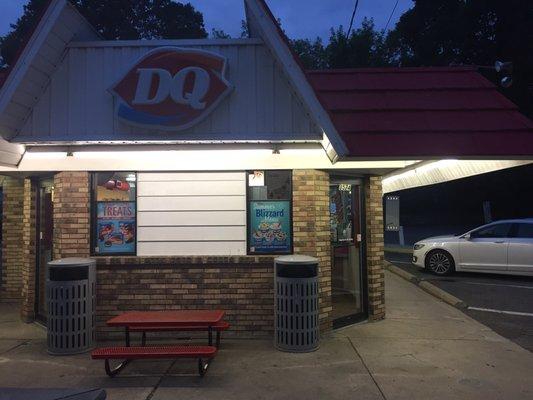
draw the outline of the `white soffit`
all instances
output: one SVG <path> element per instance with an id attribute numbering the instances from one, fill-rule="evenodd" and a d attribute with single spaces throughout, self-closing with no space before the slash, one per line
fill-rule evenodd
<path id="1" fill-rule="evenodd" d="M 6 80 L 0 90 L 0 136 L 4 139 L 8 140 L 17 134 L 30 114 L 33 108 L 47 87 L 52 75 L 63 58 L 67 45 L 72 41 L 99 40 L 100 36 L 78 11 L 66 0 L 53 0 L 47 8 L 16 62 L 12 67 Z M 4 158 L 3 148 L 9 145 L 3 142 L 0 146 L 0 163 L 16 165 L 21 157 L 14 163 L 16 158 L 10 157 Z M 9 154 L 16 154 L 22 146 L 16 145 L 11 145 Z"/>
<path id="2" fill-rule="evenodd" d="M 230 150 L 220 146 L 208 150 L 205 144 L 187 150 L 180 146 L 164 145 L 146 147 L 142 150 L 135 146 L 122 147 L 116 152 L 112 148 L 102 149 L 91 147 L 93 151 L 77 151 L 74 147 L 70 149 L 72 156 L 67 155 L 68 148 L 55 149 L 31 148 L 27 150 L 17 169 L 0 166 L 0 172 L 79 171 L 109 171 L 113 170 L 158 171 L 231 171 L 276 169 L 319 169 L 357 172 L 363 174 L 383 175 L 408 165 L 409 161 L 339 161 L 333 165 L 320 146 L 305 148 L 289 148 L 281 147 L 278 154 L 274 154 L 272 148 L 234 148 Z"/>
<path id="3" fill-rule="evenodd" d="M 529 164 L 533 164 L 533 160 L 464 160 L 444 159 L 446 160 L 426 161 L 413 165 L 403 170 L 395 171 L 383 177 L 383 193 L 388 193 L 424 186 L 436 184 L 481 174 Z"/>
<path id="4" fill-rule="evenodd" d="M 291 83 L 296 90 L 309 111 L 316 124 L 323 129 L 325 138 L 323 143 L 325 151 L 332 162 L 336 162 L 339 157 L 343 157 L 348 153 L 348 149 L 333 124 L 329 116 L 322 106 L 317 97 L 314 90 L 309 83 L 304 72 L 299 64 L 294 58 L 293 53 L 284 39 L 279 32 L 279 28 L 269 13 L 266 3 L 262 0 L 244 0 L 249 31 L 251 38 L 260 38 L 270 50 L 276 59 L 284 69 Z"/>

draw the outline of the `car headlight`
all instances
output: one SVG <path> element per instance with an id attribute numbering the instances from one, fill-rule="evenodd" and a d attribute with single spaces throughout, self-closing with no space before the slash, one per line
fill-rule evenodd
<path id="1" fill-rule="evenodd" d="M 426 245 L 424 244 L 415 244 L 414 246 L 414 250 L 418 250 L 424 247 Z"/>

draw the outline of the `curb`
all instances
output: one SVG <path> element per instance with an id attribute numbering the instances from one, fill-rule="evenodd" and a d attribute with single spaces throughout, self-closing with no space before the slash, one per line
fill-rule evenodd
<path id="1" fill-rule="evenodd" d="M 403 254 L 411 254 L 413 253 L 413 249 L 412 246 L 402 246 L 404 247 L 398 246 L 385 247 L 387 246 L 384 247 L 384 252 L 390 253 Z"/>
<path id="2" fill-rule="evenodd" d="M 391 272 L 409 282 L 419 287 L 426 292 L 437 298 L 442 301 L 458 309 L 463 310 L 467 309 L 469 307 L 465 302 L 432 284 L 426 281 L 422 280 L 416 276 L 390 263 L 386 262 L 385 267 Z"/>

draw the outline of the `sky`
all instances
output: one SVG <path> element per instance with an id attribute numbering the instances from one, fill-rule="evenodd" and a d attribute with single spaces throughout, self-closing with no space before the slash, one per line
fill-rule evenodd
<path id="1" fill-rule="evenodd" d="M 275 16 L 280 18 L 284 29 L 290 38 L 315 38 L 320 35 L 326 41 L 329 37 L 330 28 L 341 25 L 348 26 L 356 0 L 266 0 Z M 240 36 L 241 22 L 244 17 L 244 11 L 243 0 L 189 0 L 196 8 L 204 14 L 204 20 L 209 33 L 214 28 L 223 30 L 233 36 Z M 360 26 L 363 17 L 372 17 L 380 30 L 384 28 L 397 0 L 360 0 L 354 26 Z M 5 35 L 10 29 L 9 25 L 14 22 L 22 14 L 23 6 L 27 0 L 0 0 L 0 35 Z M 400 15 L 412 6 L 412 0 L 398 0 L 398 4 L 388 29 L 393 28 Z"/>

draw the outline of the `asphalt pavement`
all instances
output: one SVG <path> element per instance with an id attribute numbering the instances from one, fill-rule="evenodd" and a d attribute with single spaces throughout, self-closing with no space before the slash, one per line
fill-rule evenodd
<path id="1" fill-rule="evenodd" d="M 533 352 L 533 277 L 524 277 L 490 274 L 485 274 L 458 272 L 447 277 L 439 277 L 413 266 L 410 261 L 412 254 L 386 252 L 387 261 L 425 281 L 429 282 L 465 302 L 469 307 L 463 312 L 521 346 Z"/>

